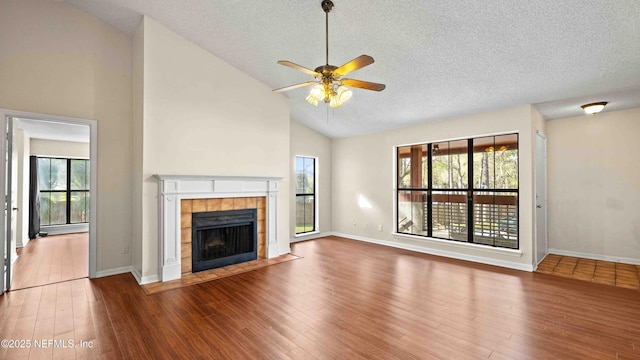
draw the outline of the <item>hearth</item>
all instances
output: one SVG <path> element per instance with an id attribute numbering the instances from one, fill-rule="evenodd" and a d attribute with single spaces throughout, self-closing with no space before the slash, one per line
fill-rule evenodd
<path id="1" fill-rule="evenodd" d="M 257 209 L 242 209 L 240 210 L 230 210 L 192 213 L 192 271 L 196 272 L 257 259 Z"/>

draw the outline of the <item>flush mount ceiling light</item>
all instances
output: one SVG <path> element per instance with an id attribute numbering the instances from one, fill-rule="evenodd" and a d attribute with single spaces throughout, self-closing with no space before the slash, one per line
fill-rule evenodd
<path id="1" fill-rule="evenodd" d="M 601 112 L 608 103 L 609 102 L 595 102 L 597 103 L 593 103 L 582 105 L 581 108 L 588 114 L 595 114 Z"/>
<path id="2" fill-rule="evenodd" d="M 315 84 L 305 100 L 316 107 L 319 101 L 323 101 L 333 108 L 339 107 L 352 97 L 352 92 L 347 86 L 369 90 L 377 91 L 381 91 L 385 89 L 385 85 L 381 84 L 352 79 L 342 78 L 342 76 L 371 64 L 375 61 L 371 56 L 366 55 L 362 55 L 350 61 L 339 67 L 328 64 L 328 14 L 333 9 L 334 5 L 331 0 L 322 0 L 321 6 L 325 13 L 326 21 L 326 64 L 318 67 L 314 71 L 288 61 L 281 60 L 277 63 L 294 69 L 313 76 L 316 80 L 301 83 L 273 90 L 273 92 L 282 92 Z"/>

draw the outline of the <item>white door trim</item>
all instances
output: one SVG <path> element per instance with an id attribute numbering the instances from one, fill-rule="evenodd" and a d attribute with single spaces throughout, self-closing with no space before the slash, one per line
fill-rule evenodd
<path id="1" fill-rule="evenodd" d="M 544 145 L 544 149 L 542 149 L 542 161 L 544 168 L 544 179 L 538 179 L 539 173 L 541 169 L 539 169 L 539 160 L 536 158 L 534 162 L 535 168 L 534 191 L 534 206 L 535 204 L 534 213 L 535 218 L 534 225 L 534 236 L 535 241 L 534 258 L 535 259 L 534 268 L 542 261 L 549 251 L 548 243 L 547 216 L 547 188 L 546 184 L 547 180 L 547 174 L 546 170 L 547 164 L 547 139 L 544 133 L 536 128 L 535 135 L 535 156 L 537 157 L 541 155 L 538 146 L 538 138 L 540 138 Z M 544 182 L 544 190 L 542 199 L 538 199 L 538 192 L 539 194 L 538 183 L 540 180 Z M 539 234 L 540 221 L 544 222 L 544 234 Z M 542 220 L 538 215 L 538 211 L 539 207 L 542 211 Z M 540 250 L 544 253 L 540 256 Z M 538 243 L 543 240 L 544 244 Z M 543 249 L 540 248 L 542 244 Z M 542 240 L 540 235 L 542 235 Z"/>
<path id="2" fill-rule="evenodd" d="M 96 120 L 35 113 L 4 109 L 0 109 L 0 115 L 2 115 L 2 121 L 0 125 L 6 124 L 6 116 L 12 117 L 80 125 L 85 125 L 90 127 L 90 160 L 91 164 L 90 175 L 91 196 L 89 226 L 89 256 L 88 260 L 89 270 L 89 278 L 96 278 L 97 254 L 97 201 L 98 203 L 97 178 L 98 161 L 97 146 L 97 128 L 98 124 Z M 4 188 L 4 179 L 6 176 L 6 169 L 4 164 L 0 166 L 0 188 Z M 3 135 L 3 139 L 0 143 L 0 151 L 6 154 L 6 140 Z M 3 214 L 0 219 L 4 218 Z"/>

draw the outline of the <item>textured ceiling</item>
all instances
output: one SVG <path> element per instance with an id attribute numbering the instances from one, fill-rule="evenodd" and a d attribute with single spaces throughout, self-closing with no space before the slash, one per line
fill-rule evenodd
<path id="1" fill-rule="evenodd" d="M 290 98 L 292 118 L 330 137 L 343 137 L 518 105 L 533 104 L 547 120 L 582 115 L 580 105 L 593 101 L 610 101 L 605 112 L 640 106 L 640 0 L 549 0 L 453 1 L 431 0 L 398 1 L 378 0 L 334 0 L 335 8 L 329 15 L 329 63 L 338 66 L 362 54 L 372 55 L 376 63 L 352 73 L 347 77 L 387 84 L 387 89 L 379 93 L 355 88 L 352 99 L 341 108 L 333 110 L 322 104 L 315 108 L 304 101 L 310 88 L 295 89 L 284 94 Z M 65 0 L 71 4 L 132 35 L 143 14 L 147 15 L 239 69 L 271 87 L 276 88 L 311 80 L 310 76 L 276 64 L 277 60 L 288 60 L 312 69 L 324 63 L 324 15 L 319 0 L 220 1 L 206 0 Z"/>

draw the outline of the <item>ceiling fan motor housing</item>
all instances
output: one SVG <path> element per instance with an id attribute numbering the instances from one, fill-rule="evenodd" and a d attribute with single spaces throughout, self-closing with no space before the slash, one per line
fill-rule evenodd
<path id="1" fill-rule="evenodd" d="M 314 70 L 314 71 L 323 75 L 323 79 L 325 77 L 330 77 L 332 78 L 333 73 L 338 67 L 331 65 L 323 65 L 318 67 Z"/>

